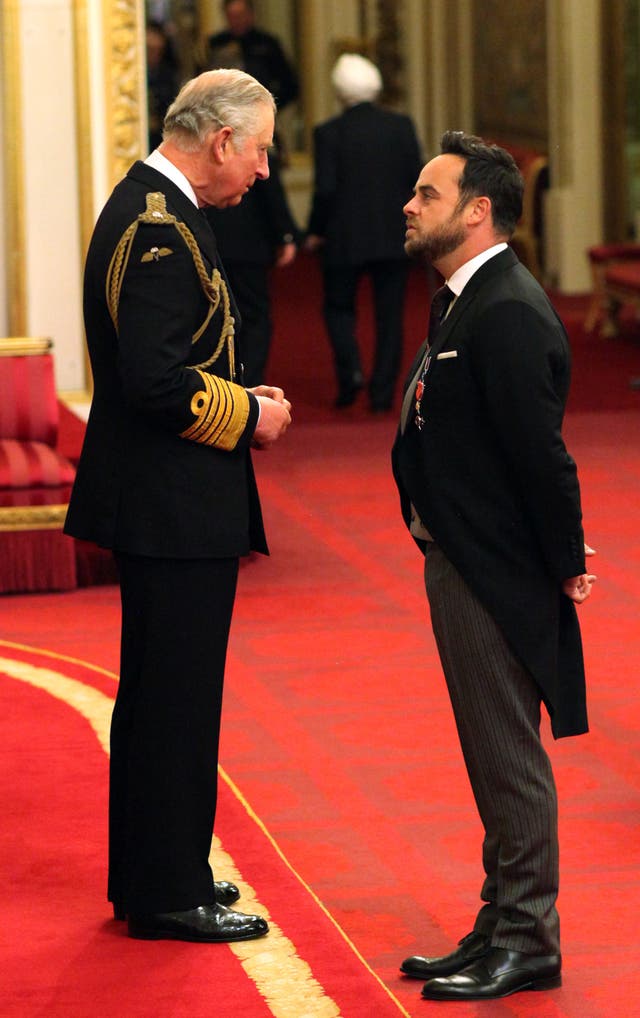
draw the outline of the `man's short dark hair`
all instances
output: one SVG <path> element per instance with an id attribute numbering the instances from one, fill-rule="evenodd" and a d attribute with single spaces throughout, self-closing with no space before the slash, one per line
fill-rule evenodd
<path id="1" fill-rule="evenodd" d="M 441 153 L 457 155 L 464 159 L 465 163 L 459 183 L 461 207 L 474 197 L 485 196 L 491 200 L 493 225 L 498 233 L 511 237 L 522 212 L 522 203 L 524 184 L 522 176 L 511 154 L 495 144 L 488 144 L 478 137 L 461 131 L 446 131 L 441 140 Z"/>

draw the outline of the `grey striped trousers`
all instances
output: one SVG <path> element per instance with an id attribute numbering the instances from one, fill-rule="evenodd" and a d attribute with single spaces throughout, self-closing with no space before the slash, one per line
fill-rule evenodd
<path id="1" fill-rule="evenodd" d="M 481 893 L 484 904 L 476 918 L 475 929 L 490 936 L 493 946 L 542 955 L 559 953 L 559 920 L 555 905 L 558 889 L 557 795 L 550 760 L 540 740 L 540 693 L 532 677 L 514 656 L 498 626 L 436 544 L 427 543 L 425 577 L 433 630 L 450 696 L 461 745 L 474 796 L 485 831 L 483 858 L 485 878 Z"/>

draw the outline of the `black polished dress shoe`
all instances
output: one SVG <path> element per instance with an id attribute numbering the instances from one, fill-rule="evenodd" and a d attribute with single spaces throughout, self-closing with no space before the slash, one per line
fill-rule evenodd
<path id="1" fill-rule="evenodd" d="M 480 1000 L 501 998 L 522 990 L 545 990 L 561 986 L 561 955 L 538 956 L 496 947 L 492 947 L 486 956 L 449 977 L 434 978 L 426 983 L 422 991 L 422 998 L 430 1000 Z"/>
<path id="2" fill-rule="evenodd" d="M 354 403 L 364 384 L 363 376 L 357 372 L 351 380 L 340 385 L 338 395 L 334 402 L 334 407 L 340 409 L 350 407 Z"/>
<path id="3" fill-rule="evenodd" d="M 173 939 L 194 942 L 233 942 L 254 939 L 264 936 L 269 929 L 265 920 L 258 916 L 244 914 L 220 905 L 207 905 L 188 910 L 147 915 L 128 915 L 128 928 L 129 936 L 140 939 Z"/>
<path id="4" fill-rule="evenodd" d="M 214 884 L 216 903 L 225 906 L 230 906 L 240 899 L 240 892 L 238 888 L 235 884 L 228 881 L 215 881 Z M 119 902 L 114 902 L 113 907 L 114 919 L 122 921 L 126 920 L 127 916 L 127 911 L 125 906 Z"/>
<path id="5" fill-rule="evenodd" d="M 473 931 L 460 940 L 457 949 L 445 956 L 433 958 L 414 956 L 405 959 L 400 966 L 402 973 L 412 978 L 427 980 L 436 977 L 454 974 L 489 952 L 491 944 L 488 936 Z"/>

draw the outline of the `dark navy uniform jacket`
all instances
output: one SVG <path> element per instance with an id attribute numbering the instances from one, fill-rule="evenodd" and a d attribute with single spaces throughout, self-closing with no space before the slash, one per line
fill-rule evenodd
<path id="1" fill-rule="evenodd" d="M 234 331 L 236 312 L 218 257 L 214 235 L 204 216 L 173 182 L 153 168 L 138 161 L 115 189 L 98 220 L 88 252 L 84 286 L 84 316 L 94 383 L 93 400 L 65 528 L 67 533 L 128 554 L 181 558 L 232 557 L 267 548 L 249 449 L 259 412 L 257 399 L 242 387 Z"/>

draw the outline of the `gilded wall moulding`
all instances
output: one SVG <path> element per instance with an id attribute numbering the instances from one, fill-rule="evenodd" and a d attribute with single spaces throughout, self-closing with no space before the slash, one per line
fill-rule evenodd
<path id="1" fill-rule="evenodd" d="M 133 161 L 142 155 L 143 100 L 146 95 L 146 84 L 142 79 L 142 62 L 140 56 L 142 44 L 142 25 L 141 4 L 136 0 L 105 0 L 104 8 L 106 51 L 105 56 L 108 129 L 110 133 L 110 150 L 111 160 L 110 173 L 111 183 L 115 185 L 126 173 Z"/>

